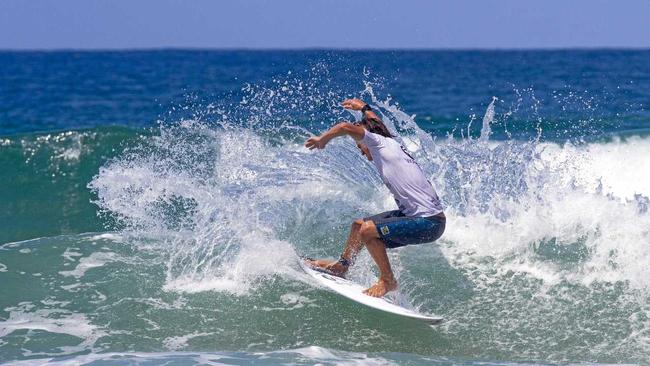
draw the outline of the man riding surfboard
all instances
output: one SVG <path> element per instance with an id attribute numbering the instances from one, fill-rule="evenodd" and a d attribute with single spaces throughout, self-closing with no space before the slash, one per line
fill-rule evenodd
<path id="1" fill-rule="evenodd" d="M 343 122 L 337 124 L 319 136 L 311 137 L 306 141 L 305 146 L 310 149 L 324 149 L 328 142 L 334 138 L 347 135 L 352 137 L 363 155 L 375 165 L 384 183 L 395 198 L 398 209 L 353 221 L 347 242 L 339 260 L 308 260 L 309 264 L 340 276 L 344 275 L 353 263 L 358 253 L 365 245 L 380 270 L 380 279 L 363 293 L 379 298 L 398 287 L 385 248 L 395 248 L 411 244 L 417 244 L 435 241 L 444 233 L 446 219 L 438 195 L 419 166 L 403 146 L 397 142 L 378 116 L 372 111 L 369 105 L 358 99 L 347 99 L 341 105 L 347 109 L 361 111 L 363 115 L 362 121 L 357 123 Z"/>

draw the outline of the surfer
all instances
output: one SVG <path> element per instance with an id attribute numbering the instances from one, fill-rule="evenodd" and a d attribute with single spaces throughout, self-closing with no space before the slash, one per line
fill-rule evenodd
<path id="1" fill-rule="evenodd" d="M 337 124 L 319 136 L 310 137 L 304 145 L 310 149 L 324 149 L 333 138 L 348 135 L 354 139 L 362 155 L 374 163 L 384 183 L 395 198 L 399 209 L 356 220 L 352 224 L 348 239 L 342 254 L 338 260 L 309 260 L 310 265 L 321 268 L 336 275 L 343 276 L 354 262 L 358 252 L 365 246 L 380 270 L 380 277 L 376 283 L 363 292 L 374 297 L 380 297 L 397 288 L 397 283 L 391 268 L 386 248 L 395 248 L 411 244 L 420 244 L 437 240 L 444 233 L 446 219 L 438 195 L 419 166 L 405 148 L 397 142 L 381 120 L 372 110 L 369 105 L 358 99 L 348 99 L 341 104 L 346 109 L 362 111 L 363 119 L 357 123 L 343 122 Z"/>

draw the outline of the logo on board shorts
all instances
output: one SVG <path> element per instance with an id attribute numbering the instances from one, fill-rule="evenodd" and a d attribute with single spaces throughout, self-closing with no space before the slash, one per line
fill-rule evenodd
<path id="1" fill-rule="evenodd" d="M 384 235 L 388 235 L 390 231 L 389 230 L 388 226 L 382 226 L 380 229 L 382 234 Z"/>

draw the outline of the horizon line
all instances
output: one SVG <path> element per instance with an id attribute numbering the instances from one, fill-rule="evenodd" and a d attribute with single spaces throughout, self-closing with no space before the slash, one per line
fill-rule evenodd
<path id="1" fill-rule="evenodd" d="M 460 52 L 485 51 L 509 52 L 516 51 L 650 51 L 650 46 L 641 47 L 621 46 L 582 46 L 560 47 L 444 47 L 434 48 L 424 47 L 402 48 L 378 47 L 259 47 L 169 47 L 145 46 L 147 47 L 111 47 L 89 48 L 62 47 L 60 48 L 0 48 L 0 52 L 24 53 L 33 52 L 90 52 L 141 52 L 164 51 L 219 51 L 242 52 L 268 52 L 317 51 L 337 51 L 360 52 Z"/>

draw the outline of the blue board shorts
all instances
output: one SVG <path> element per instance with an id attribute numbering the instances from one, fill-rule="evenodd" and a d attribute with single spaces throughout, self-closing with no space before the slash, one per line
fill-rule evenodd
<path id="1" fill-rule="evenodd" d="M 372 220 L 376 226 L 378 232 L 381 239 L 387 248 L 394 248 L 412 244 L 418 244 L 432 242 L 438 239 L 443 233 L 445 229 L 445 219 L 438 216 L 424 217 L 408 217 L 398 210 L 384 212 L 373 216 L 364 218 L 364 221 Z"/>

